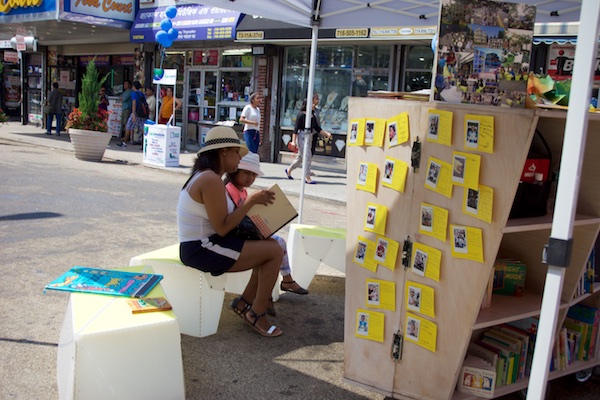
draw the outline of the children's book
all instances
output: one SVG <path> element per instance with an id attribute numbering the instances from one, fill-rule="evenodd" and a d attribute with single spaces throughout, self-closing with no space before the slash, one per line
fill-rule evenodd
<path id="1" fill-rule="evenodd" d="M 458 380 L 457 387 L 458 391 L 462 393 L 467 393 L 486 398 L 494 398 L 494 390 L 495 389 L 497 376 L 494 367 L 490 365 L 487 361 L 471 355 L 468 355 L 464 361 L 460 376 Z"/>
<path id="2" fill-rule="evenodd" d="M 165 297 L 157 297 L 155 298 L 141 298 L 133 300 L 127 300 L 127 303 L 132 310 L 133 315 L 134 314 L 158 311 L 167 311 L 172 309 L 172 307 Z"/>
<path id="3" fill-rule="evenodd" d="M 248 211 L 247 215 L 256 226 L 264 238 L 268 238 L 299 215 L 279 186 L 276 184 L 267 190 L 275 192 L 275 198 L 273 203 L 266 205 L 256 204 Z"/>
<path id="4" fill-rule="evenodd" d="M 493 294 L 508 295 L 520 297 L 523 296 L 527 266 L 518 260 L 512 259 L 496 259 L 494 266 L 494 273 Z"/>
<path id="5" fill-rule="evenodd" d="M 71 269 L 56 279 L 45 286 L 46 289 L 75 292 L 79 292 L 138 298 L 146 296 L 163 277 L 162 275 L 141 273 L 142 272 L 127 272 L 110 269 L 105 269 L 89 268 L 80 266 L 76 266 Z"/>

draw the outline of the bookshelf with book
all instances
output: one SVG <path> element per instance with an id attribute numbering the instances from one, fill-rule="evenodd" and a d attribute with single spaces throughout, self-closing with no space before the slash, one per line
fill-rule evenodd
<path id="1" fill-rule="evenodd" d="M 344 378 L 348 381 L 395 398 L 446 399 L 478 398 L 472 394 L 460 392 L 456 389 L 469 346 L 480 341 L 486 331 L 509 329 L 520 321 L 539 317 L 547 267 L 541 261 L 544 247 L 548 242 L 552 225 L 552 214 L 533 218 L 508 219 L 535 129 L 541 131 L 552 150 L 552 170 L 557 170 L 561 160 L 566 113 L 554 110 L 520 110 L 383 99 L 358 99 L 351 98 L 349 119 L 390 119 L 404 112 L 408 114 L 410 140 L 402 145 L 390 147 L 386 137 L 381 146 L 350 146 L 346 149 L 348 178 L 348 209 L 361 216 L 371 203 L 383 205 L 387 208 L 387 224 L 384 235 L 401 243 L 396 269 L 378 267 L 373 271 L 356 264 L 355 257 L 358 236 L 374 241 L 376 236 L 365 230 L 365 218 L 348 219 L 347 228 L 347 264 L 346 293 L 358 293 L 346 297 Z M 448 197 L 425 186 L 429 160 L 433 158 L 451 163 L 455 152 L 464 152 L 465 122 L 472 114 L 493 117 L 494 153 L 474 152 L 481 156 L 479 183 L 493 188 L 492 218 L 490 223 L 464 214 L 463 188 L 455 186 Z M 556 335 L 563 338 L 563 354 L 568 347 L 569 335 L 561 330 L 569 309 L 579 303 L 600 308 L 596 282 L 586 294 L 577 293 L 577 288 L 600 229 L 600 190 L 596 184 L 600 158 L 588 151 L 584 155 L 573 234 L 573 247 L 563 286 Z M 483 261 L 457 257 L 450 241 L 433 238 L 420 230 L 422 202 L 448 210 L 448 225 L 468 226 L 481 230 Z M 381 310 L 383 341 L 369 340 L 356 334 L 357 312 L 370 307 L 364 296 L 365 281 L 374 279 L 395 282 L 396 312 Z M 435 315 L 423 318 L 435 327 L 434 347 L 426 348 L 406 335 L 407 321 L 412 315 L 405 304 L 405 291 L 409 281 L 433 288 L 435 295 Z M 499 258 L 516 258 L 527 266 L 524 290 L 521 297 L 493 294 L 488 308 L 481 309 L 482 300 L 487 291 L 494 262 Z M 360 165 L 367 163 L 376 164 L 381 170 L 389 157 L 409 164 L 403 193 L 390 190 L 378 181 L 375 192 L 356 190 Z M 408 238 L 412 242 L 433 247 L 441 252 L 439 281 L 416 275 L 410 267 L 402 266 L 400 253 Z M 451 112 L 451 143 L 443 145 L 426 140 L 430 110 Z M 527 388 L 527 373 L 520 355 L 517 376 L 504 385 L 496 386 L 492 398 Z M 549 380 L 600 364 L 595 351 L 587 361 L 557 362 L 565 368 L 550 372 Z M 417 137 L 422 145 L 418 171 L 411 167 L 411 149 Z M 395 333 L 405 338 L 399 361 L 391 357 Z M 589 119 L 588 132 L 600 132 L 600 115 L 593 114 Z M 600 136 L 587 134 L 586 149 L 600 148 Z"/>

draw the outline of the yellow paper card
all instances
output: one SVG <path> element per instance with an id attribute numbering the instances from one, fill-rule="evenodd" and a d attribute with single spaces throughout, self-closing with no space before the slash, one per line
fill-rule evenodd
<path id="1" fill-rule="evenodd" d="M 356 185 L 356 189 L 366 191 L 371 193 L 375 193 L 377 181 L 378 167 L 376 163 L 361 162 L 359 165 L 358 177 Z"/>
<path id="2" fill-rule="evenodd" d="M 446 240 L 448 221 L 448 211 L 449 210 L 426 203 L 421 203 L 421 218 L 419 232 L 426 235 L 431 236 L 441 241 L 445 242 Z"/>
<path id="3" fill-rule="evenodd" d="M 382 182 L 382 186 L 391 188 L 400 192 L 404 193 L 406 181 L 407 176 L 409 167 L 407 163 L 401 160 L 394 158 L 390 157 L 386 157 L 385 160 L 384 172 L 381 180 Z"/>
<path id="4" fill-rule="evenodd" d="M 367 339 L 380 342 L 383 342 L 384 338 L 384 314 L 379 312 L 374 312 L 357 308 L 356 319 L 356 323 L 355 336 L 361 338 Z"/>
<path id="5" fill-rule="evenodd" d="M 413 272 L 421 276 L 432 279 L 439 282 L 440 278 L 441 260 L 442 255 L 441 251 L 430 246 L 415 242 L 412 247 L 411 264 L 411 268 Z"/>
<path id="6" fill-rule="evenodd" d="M 412 281 L 407 281 L 405 298 L 406 302 L 407 310 L 420 313 L 435 318 L 434 303 L 434 288 L 420 284 Z"/>
<path id="7" fill-rule="evenodd" d="M 474 154 L 455 151 L 453 154 L 452 181 L 454 185 L 473 188 L 477 188 L 479 184 L 479 177 L 481 161 L 481 156 Z"/>
<path id="8" fill-rule="evenodd" d="M 385 134 L 386 126 L 386 120 L 381 118 L 366 118 L 365 125 L 365 137 L 364 144 L 368 146 L 375 146 L 382 147 Z"/>
<path id="9" fill-rule="evenodd" d="M 398 242 L 392 239 L 381 236 L 376 237 L 375 250 L 376 248 L 374 258 L 377 263 L 393 271 L 395 270 L 395 268 L 399 246 Z"/>
<path id="10" fill-rule="evenodd" d="M 494 196 L 494 189 L 490 187 L 480 184 L 478 189 L 464 188 L 463 207 L 463 213 L 475 217 L 488 223 L 492 223 L 493 198 Z"/>
<path id="11" fill-rule="evenodd" d="M 409 131 L 409 127 L 408 114 L 406 111 L 387 120 L 387 126 L 388 148 L 390 148 L 404 143 L 408 141 L 410 136 Z"/>
<path id="12" fill-rule="evenodd" d="M 452 245 L 451 252 L 453 257 L 477 261 L 483 263 L 484 261 L 483 253 L 482 230 L 478 228 L 463 226 L 459 226 L 450 224 L 450 229 L 452 237 Z"/>
<path id="13" fill-rule="evenodd" d="M 426 176 L 425 187 L 431 190 L 439 193 L 449 198 L 452 198 L 453 183 L 452 185 L 452 166 L 451 164 L 431 156 L 428 161 L 427 172 Z"/>
<path id="14" fill-rule="evenodd" d="M 365 118 L 359 119 L 352 119 L 350 120 L 348 136 L 348 146 L 361 146 L 364 144 L 365 130 Z"/>
<path id="15" fill-rule="evenodd" d="M 386 223 L 388 211 L 387 207 L 382 205 L 372 203 L 368 203 L 367 206 L 365 222 L 365 231 L 373 232 L 380 235 L 385 235 Z"/>
<path id="16" fill-rule="evenodd" d="M 428 320 L 407 312 L 407 316 L 405 330 L 405 340 L 414 343 L 435 353 L 436 352 L 437 332 L 437 325 L 434 323 Z"/>
<path id="17" fill-rule="evenodd" d="M 453 113 L 449 111 L 437 110 L 428 110 L 428 119 L 427 141 L 442 144 L 447 146 L 451 146 L 452 140 L 452 129 Z"/>
<path id="18" fill-rule="evenodd" d="M 359 265 L 375 273 L 377 269 L 377 263 L 374 258 L 375 250 L 375 242 L 361 236 L 358 237 L 355 249 L 353 261 Z"/>
<path id="19" fill-rule="evenodd" d="M 394 281 L 388 281 L 372 279 L 366 279 L 366 307 L 385 309 L 395 311 L 396 285 Z"/>
<path id="20" fill-rule="evenodd" d="M 494 116 L 485 116 L 468 114 L 465 115 L 464 126 L 465 137 L 464 146 L 466 150 L 471 150 L 485 152 L 493 154 L 494 134 Z"/>

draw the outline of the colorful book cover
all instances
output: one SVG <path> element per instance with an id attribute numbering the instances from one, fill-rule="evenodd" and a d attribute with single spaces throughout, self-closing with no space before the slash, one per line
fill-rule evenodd
<path id="1" fill-rule="evenodd" d="M 506 384 L 510 384 L 514 383 L 513 378 L 514 374 L 515 362 L 515 353 L 509 348 L 485 336 L 480 342 L 484 343 L 501 351 L 506 358 L 503 376 L 503 382 Z"/>
<path id="2" fill-rule="evenodd" d="M 598 309 L 580 304 L 576 304 L 568 310 L 567 317 L 580 321 L 588 325 L 584 343 L 584 356 L 583 360 L 587 361 L 595 348 L 595 339 L 598 328 L 598 324 L 600 319 L 600 314 Z"/>
<path id="3" fill-rule="evenodd" d="M 485 349 L 489 350 L 497 354 L 498 356 L 496 367 L 497 378 L 496 383 L 496 387 L 501 386 L 506 384 L 506 378 L 505 373 L 508 363 L 506 356 L 498 349 L 488 344 L 483 342 L 481 340 L 475 343 Z"/>
<path id="4" fill-rule="evenodd" d="M 279 186 L 276 184 L 267 189 L 275 193 L 275 198 L 273 203 L 268 205 L 256 204 L 248 211 L 247 215 L 252 221 L 265 239 L 270 237 L 299 215 Z"/>
<path id="5" fill-rule="evenodd" d="M 56 279 L 45 286 L 45 289 L 64 291 L 89 293 L 138 298 L 147 295 L 152 289 L 163 277 L 162 275 L 120 271 L 112 269 L 108 270 L 95 268 L 89 268 L 81 266 L 76 266 L 71 269 Z"/>
<path id="6" fill-rule="evenodd" d="M 502 332 L 496 327 L 484 332 L 484 337 L 486 337 L 497 342 L 502 345 L 507 347 L 513 352 L 514 356 L 514 367 L 511 378 L 512 383 L 516 382 L 519 378 L 520 365 L 521 359 L 522 349 L 523 345 L 521 340 L 513 337 L 507 334 Z"/>
<path id="7" fill-rule="evenodd" d="M 587 357 L 586 339 L 588 335 L 587 330 L 588 324 L 585 323 L 567 316 L 563 324 L 567 329 L 575 332 L 579 333 L 580 337 L 580 345 L 575 358 L 579 361 L 584 361 Z"/>
<path id="8" fill-rule="evenodd" d="M 497 259 L 494 265 L 494 283 L 493 294 L 508 295 L 519 297 L 523 296 L 527 268 L 525 264 L 517 260 L 511 259 Z"/>
<path id="9" fill-rule="evenodd" d="M 131 309 L 133 314 L 160 311 L 165 311 L 172 310 L 172 307 L 165 297 L 157 297 L 153 298 L 141 298 L 133 300 L 128 300 L 127 303 Z"/>

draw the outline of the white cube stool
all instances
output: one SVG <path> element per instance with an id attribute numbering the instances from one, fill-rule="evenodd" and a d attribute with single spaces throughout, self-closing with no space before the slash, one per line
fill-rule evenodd
<path id="1" fill-rule="evenodd" d="M 222 310 L 225 292 L 241 294 L 244 290 L 250 278 L 251 271 L 224 274 L 216 277 L 193 268 L 185 266 L 180 260 L 179 253 L 179 244 L 170 246 L 131 258 L 130 265 L 151 265 L 157 273 L 164 276 L 161 285 L 179 321 L 181 333 L 197 337 L 204 337 L 216 333 L 219 323 Z"/>
<path id="2" fill-rule="evenodd" d="M 334 268 L 339 271 L 345 273 L 346 263 L 346 230 L 339 228 L 333 228 L 320 226 L 297 224 L 291 224 L 290 227 L 287 245 L 288 249 L 288 255 L 294 279 L 300 286 L 308 288 L 318 269 L 321 263 L 323 263 Z"/>
<path id="3" fill-rule="evenodd" d="M 80 293 L 71 293 L 61 331 L 57 357 L 57 375 L 59 396 L 60 400 L 131 399 L 185 399 L 185 391 L 178 321 L 172 311 L 132 314 L 126 298 Z M 129 271 L 154 273 L 149 267 L 118 268 Z M 158 284 L 150 293 L 148 297 L 165 296 Z"/>

